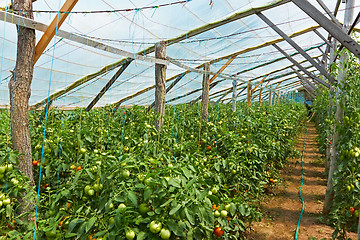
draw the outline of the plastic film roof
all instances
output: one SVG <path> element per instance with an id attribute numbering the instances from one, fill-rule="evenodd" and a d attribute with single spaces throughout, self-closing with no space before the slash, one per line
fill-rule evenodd
<path id="1" fill-rule="evenodd" d="M 89 11 L 89 13 L 71 13 L 60 29 L 136 54 L 160 41 L 175 38 L 192 30 L 229 17 L 233 14 L 272 4 L 274 1 L 262 0 L 215 0 L 211 6 L 208 0 L 195 0 L 180 4 L 146 9 L 141 8 L 148 6 L 157 6 L 175 1 L 165 0 L 152 1 L 138 0 L 121 1 L 115 0 L 79 0 L 73 11 Z M 253 50 L 249 50 L 279 38 L 277 45 L 310 71 L 318 74 L 317 70 L 298 53 L 255 14 L 236 20 L 168 46 L 166 50 L 167 55 L 181 63 L 193 68 L 212 60 L 217 59 L 211 66 L 211 71 L 216 72 L 229 60 L 226 56 L 236 53 L 240 53 L 222 73 L 246 81 L 251 80 L 252 84 L 258 83 L 265 75 L 266 90 L 271 85 L 283 90 L 299 86 L 297 75 L 289 67 L 293 64 L 271 45 Z M 86 107 L 112 77 L 119 68 L 112 69 L 107 66 L 120 61 L 124 57 L 55 36 L 35 66 L 31 91 L 30 105 L 35 104 L 86 76 L 106 69 L 98 76 L 56 98 L 52 105 L 60 107 Z M 288 35 L 300 32 L 293 40 L 311 56 L 321 58 L 326 46 L 323 40 L 312 31 L 317 26 L 318 31 L 327 39 L 328 33 L 313 20 L 292 3 L 287 3 L 261 12 Z M 115 103 L 144 89 L 154 85 L 155 64 L 135 59 L 121 75 L 95 106 L 103 106 Z M 9 105 L 8 80 L 15 65 L 17 37 L 15 24 L 0 22 L 0 71 L 0 105 Z M 166 94 L 166 101 L 172 104 L 188 102 L 197 99 L 201 94 L 202 74 L 189 72 Z M 210 91 L 212 100 L 225 100 L 231 97 L 232 80 L 219 77 L 214 82 L 218 82 Z M 120 103 L 123 105 L 150 105 L 154 100 L 154 88 Z M 35 1 L 33 5 L 34 10 L 59 10 L 65 1 L 51 0 Z M 34 13 L 34 20 L 49 25 L 56 13 Z M 187 70 L 169 63 L 165 77 L 169 79 Z M 342 23 L 345 5 L 341 3 L 337 17 Z M 100 13 L 90 13 L 93 11 L 106 10 L 136 9 L 132 11 L 119 11 Z M 337 1 L 326 1 L 327 7 L 333 11 Z M 239 81 L 238 86 L 238 94 L 247 84 Z M 11 0 L 0 0 L 0 6 L 6 6 Z M 325 12 L 314 0 L 310 2 L 322 12 Z M 238 100 L 246 99 L 246 91 L 239 95 Z M 37 42 L 44 32 L 36 31 Z M 167 87 L 173 82 L 168 80 Z M 154 52 L 147 55 L 154 57 Z"/>

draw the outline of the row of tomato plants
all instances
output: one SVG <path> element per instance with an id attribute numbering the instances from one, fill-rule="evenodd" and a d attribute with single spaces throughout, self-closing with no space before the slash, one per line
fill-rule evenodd
<path id="1" fill-rule="evenodd" d="M 347 65 L 346 76 L 343 87 L 339 83 L 337 87 L 343 92 L 337 97 L 335 92 L 330 92 L 324 89 L 320 91 L 314 102 L 314 110 L 316 115 L 318 134 L 319 132 L 318 140 L 320 147 L 320 151 L 326 155 L 326 149 L 332 146 L 338 151 L 339 155 L 336 171 L 334 173 L 332 190 L 334 191 L 335 197 L 332 202 L 331 211 L 327 222 L 335 228 L 333 235 L 334 238 L 346 239 L 346 232 L 351 231 L 356 232 L 358 225 L 360 202 L 360 170 L 359 166 L 360 162 L 360 84 L 359 80 L 360 76 L 359 68 L 360 66 L 358 59 L 351 55 Z M 341 122 L 335 122 L 336 106 L 339 105 L 344 109 L 344 116 Z M 340 64 L 332 64 L 332 72 L 336 78 L 338 75 Z M 340 136 L 337 146 L 333 146 L 333 136 L 338 133 Z M 334 129 L 336 124 L 336 134 Z"/>
<path id="2" fill-rule="evenodd" d="M 235 113 L 228 105 L 211 104 L 208 122 L 200 119 L 200 104 L 167 106 L 164 124 L 160 132 L 156 130 L 153 123 L 157 116 L 150 112 L 146 114 L 146 108 L 137 106 L 112 112 L 107 109 L 63 111 L 53 109 L 49 111 L 45 139 L 43 144 L 44 119 L 41 112 L 31 112 L 30 117 L 30 127 L 32 142 L 34 180 L 38 181 L 41 167 L 40 189 L 36 185 L 32 191 L 26 191 L 27 178 L 17 169 L 17 153 L 10 150 L 9 115 L 7 111 L 1 112 L 0 131 L 0 165 L 6 168 L 0 179 L 0 190 L 3 194 L 0 202 L 10 198 L 10 203 L 0 206 L 0 234 L 12 239 L 32 239 L 35 224 L 18 214 L 25 207 L 17 199 L 25 198 L 36 202 L 36 191 L 40 190 L 36 231 L 37 239 L 160 239 L 236 239 L 243 238 L 251 223 L 260 219 L 262 215 L 259 209 L 259 202 L 268 189 L 277 183 L 279 170 L 283 167 L 287 159 L 295 154 L 294 143 L 304 117 L 304 107 L 291 101 L 271 106 L 267 104 L 254 104 L 249 108 L 240 103 Z"/>

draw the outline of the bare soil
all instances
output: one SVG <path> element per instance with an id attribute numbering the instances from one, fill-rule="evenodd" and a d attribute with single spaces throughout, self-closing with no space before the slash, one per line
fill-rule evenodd
<path id="1" fill-rule="evenodd" d="M 249 234 L 248 239 L 253 240 L 290 240 L 294 239 L 296 229 L 302 205 L 298 192 L 301 184 L 301 173 L 302 169 L 301 162 L 301 157 L 290 160 L 289 165 L 283 170 L 282 175 L 283 182 L 279 183 L 274 195 L 265 200 L 261 205 L 264 216 L 262 221 L 253 224 L 252 230 Z M 301 192 L 305 202 L 305 210 L 301 220 L 300 225 L 298 240 L 307 240 L 311 239 L 324 240 L 330 239 L 333 232 L 332 228 L 322 223 L 320 220 L 322 216 L 322 211 L 327 181 L 324 175 L 324 165 L 315 140 L 317 135 L 315 127 L 313 123 L 308 123 L 308 133 L 305 145 L 304 162 L 305 175 L 304 176 L 304 184 Z M 305 134 L 301 134 L 297 146 L 298 150 L 302 153 Z M 352 239 L 356 239 L 356 234 L 352 233 L 347 236 Z"/>

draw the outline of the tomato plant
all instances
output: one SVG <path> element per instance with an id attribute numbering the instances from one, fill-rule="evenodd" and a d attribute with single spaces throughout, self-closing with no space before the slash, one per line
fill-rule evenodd
<path id="1" fill-rule="evenodd" d="M 26 179 L 17 167 L 18 153 L 8 150 L 9 136 L 8 130 L 9 112 L 0 112 L 5 121 L 0 122 L 0 193 L 5 193 L 1 199 L 2 205 L 0 209 L 0 226 L 15 220 L 17 224 L 11 232 L 8 228 L 0 228 L 0 233 L 18 237 L 33 236 L 34 223 L 21 220 L 18 214 L 20 207 L 16 199 L 25 194 L 29 199 L 36 199 L 36 191 L 40 190 L 37 229 L 37 239 L 142 239 L 213 239 L 218 236 L 228 239 L 242 239 L 253 221 L 261 220 L 259 201 L 270 184 L 269 179 L 276 179 L 288 158 L 295 155 L 294 144 L 305 115 L 304 107 L 290 101 L 272 106 L 254 103 L 251 109 L 240 103 L 236 113 L 228 105 L 211 104 L 208 122 L 199 119 L 199 105 L 190 106 L 186 104 L 166 107 L 165 123 L 160 133 L 153 125 L 157 116 L 151 112 L 145 114 L 145 107 L 136 106 L 113 113 L 104 108 L 86 112 L 82 109 L 67 111 L 52 109 L 48 112 L 48 120 L 44 145 L 40 188 L 26 186 Z M 41 159 L 44 121 L 40 118 L 42 112 L 31 112 L 30 117 L 33 159 Z M 35 180 L 39 180 L 40 168 L 34 167 Z M 215 226 L 222 226 L 215 233 Z"/>

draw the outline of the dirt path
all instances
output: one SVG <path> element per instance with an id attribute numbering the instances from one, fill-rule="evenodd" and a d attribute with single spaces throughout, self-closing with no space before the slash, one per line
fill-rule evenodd
<path id="1" fill-rule="evenodd" d="M 276 191 L 276 195 L 270 198 L 262 204 L 263 212 L 265 213 L 262 221 L 254 224 L 253 227 L 254 231 L 250 233 L 248 239 L 255 240 L 290 240 L 294 239 L 296 228 L 302 205 L 298 193 L 301 182 L 301 159 L 292 159 L 289 165 L 283 172 L 282 177 L 284 180 L 281 187 Z M 317 135 L 315 127 L 313 123 L 308 123 L 308 133 L 305 146 L 304 165 L 305 169 L 304 182 L 302 193 L 305 203 L 305 210 L 301 220 L 298 240 L 321 239 L 331 239 L 331 235 L 333 231 L 330 227 L 323 224 L 319 221 L 321 214 L 326 186 L 326 179 L 323 175 L 324 169 L 323 164 L 319 161 L 321 156 L 318 150 L 315 139 Z M 305 134 L 300 137 L 298 144 L 298 150 L 302 152 Z M 355 234 L 348 236 L 352 239 L 356 239 Z"/>

